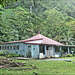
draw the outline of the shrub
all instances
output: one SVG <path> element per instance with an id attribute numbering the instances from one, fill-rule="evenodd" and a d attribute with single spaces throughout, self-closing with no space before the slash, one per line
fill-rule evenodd
<path id="1" fill-rule="evenodd" d="M 73 57 L 75 57 L 75 54 L 73 54 Z"/>
<path id="2" fill-rule="evenodd" d="M 29 50 L 28 53 L 25 55 L 30 58 L 31 56 L 31 52 Z"/>
<path id="3" fill-rule="evenodd" d="M 10 54 L 12 58 L 13 57 L 17 54 L 15 53 L 11 53 L 13 52 L 9 53 L 9 56 Z"/>
<path id="4" fill-rule="evenodd" d="M 6 57 L 11 58 L 9 57 L 13 57 L 10 55 L 6 55 Z"/>
<path id="5" fill-rule="evenodd" d="M 21 55 L 14 53 L 13 57 L 19 57 Z"/>
<path id="6" fill-rule="evenodd" d="M 24 55 L 19 55 L 20 57 L 24 57 Z"/>
<path id="7" fill-rule="evenodd" d="M 0 56 L 4 56 L 4 52 L 0 52 Z"/>
<path id="8" fill-rule="evenodd" d="M 13 52 L 9 53 L 6 51 L 2 51 L 4 52 L 0 52 L 0 56 L 4 56 L 9 58 L 10 57 L 19 57 L 20 55 L 16 53 L 11 53 Z"/>
<path id="9" fill-rule="evenodd" d="M 72 57 L 72 54 L 67 54 L 66 57 Z"/>
<path id="10" fill-rule="evenodd" d="M 5 56 L 9 58 L 15 57 L 19 57 L 19 54 L 13 53 L 9 53 L 9 54 Z"/>

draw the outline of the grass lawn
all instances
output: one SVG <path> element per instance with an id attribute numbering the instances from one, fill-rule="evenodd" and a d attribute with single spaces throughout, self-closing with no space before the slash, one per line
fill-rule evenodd
<path id="1" fill-rule="evenodd" d="M 37 61 L 32 59 L 30 60 L 14 60 L 12 61 L 19 62 L 25 62 L 25 63 L 34 65 L 40 69 L 25 70 L 16 70 L 4 69 L 0 69 L 0 75 L 30 75 L 28 74 L 32 75 L 36 75 L 32 73 L 35 72 L 39 73 L 37 74 L 39 75 L 43 74 L 44 75 L 46 74 L 50 75 L 48 74 L 53 75 L 75 75 L 75 63 L 72 63 L 75 62 L 75 60 L 72 60 L 71 61 L 73 62 L 60 61 L 41 61 L 37 60 Z M 74 59 L 75 57 L 73 58 Z"/>
<path id="2" fill-rule="evenodd" d="M 61 57 L 59 58 L 66 59 L 75 59 L 75 57 Z"/>

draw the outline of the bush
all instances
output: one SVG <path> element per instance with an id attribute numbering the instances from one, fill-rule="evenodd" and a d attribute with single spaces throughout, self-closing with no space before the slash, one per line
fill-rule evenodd
<path id="1" fill-rule="evenodd" d="M 11 53 L 13 52 L 9 53 L 5 51 L 4 52 L 0 52 L 0 56 L 4 56 L 9 58 L 10 57 L 19 57 L 20 55 L 16 53 Z"/>
<path id="2" fill-rule="evenodd" d="M 31 52 L 29 50 L 28 53 L 25 55 L 30 58 L 31 56 Z"/>
<path id="3" fill-rule="evenodd" d="M 75 54 L 73 54 L 73 57 L 75 57 Z"/>
<path id="4" fill-rule="evenodd" d="M 67 54 L 66 57 L 72 57 L 72 54 Z"/>
<path id="5" fill-rule="evenodd" d="M 0 56 L 4 56 L 4 52 L 0 52 Z"/>
<path id="6" fill-rule="evenodd" d="M 19 55 L 20 57 L 24 57 L 24 55 Z"/>
<path id="7" fill-rule="evenodd" d="M 13 56 L 9 55 L 6 55 L 6 57 L 11 58 Z"/>
<path id="8" fill-rule="evenodd" d="M 13 57 L 19 57 L 20 55 L 15 53 L 14 52 Z"/>
<path id="9" fill-rule="evenodd" d="M 0 52 L 0 56 L 5 56 L 9 54 L 7 51 L 2 51 L 4 52 Z"/>

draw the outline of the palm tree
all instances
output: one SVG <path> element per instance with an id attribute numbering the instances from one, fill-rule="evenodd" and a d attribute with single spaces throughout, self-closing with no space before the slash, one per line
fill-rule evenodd
<path id="1" fill-rule="evenodd" d="M 66 34 L 68 35 L 64 34 L 63 35 L 63 39 L 62 39 L 59 41 L 67 45 L 73 45 L 73 39 L 74 41 L 73 36 L 73 35 Z"/>

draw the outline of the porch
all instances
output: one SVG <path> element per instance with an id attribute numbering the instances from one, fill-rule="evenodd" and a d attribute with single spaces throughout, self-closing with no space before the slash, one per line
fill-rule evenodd
<path id="1" fill-rule="evenodd" d="M 39 45 L 39 53 L 43 53 L 43 58 L 48 57 L 61 57 L 61 50 L 63 50 L 63 54 L 65 55 L 69 54 L 75 54 L 75 45 L 61 45 L 63 46 L 55 45 L 57 46 L 53 45 Z M 72 52 L 73 50 L 73 53 Z"/>
<path id="2" fill-rule="evenodd" d="M 42 53 L 43 53 L 43 58 L 48 57 L 60 57 L 61 56 L 61 52 L 59 51 L 61 51 L 61 47 L 53 45 L 39 45 L 39 54 Z"/>
<path id="3" fill-rule="evenodd" d="M 75 54 L 75 45 L 64 45 L 63 44 L 62 49 L 64 52 L 64 54 Z"/>

